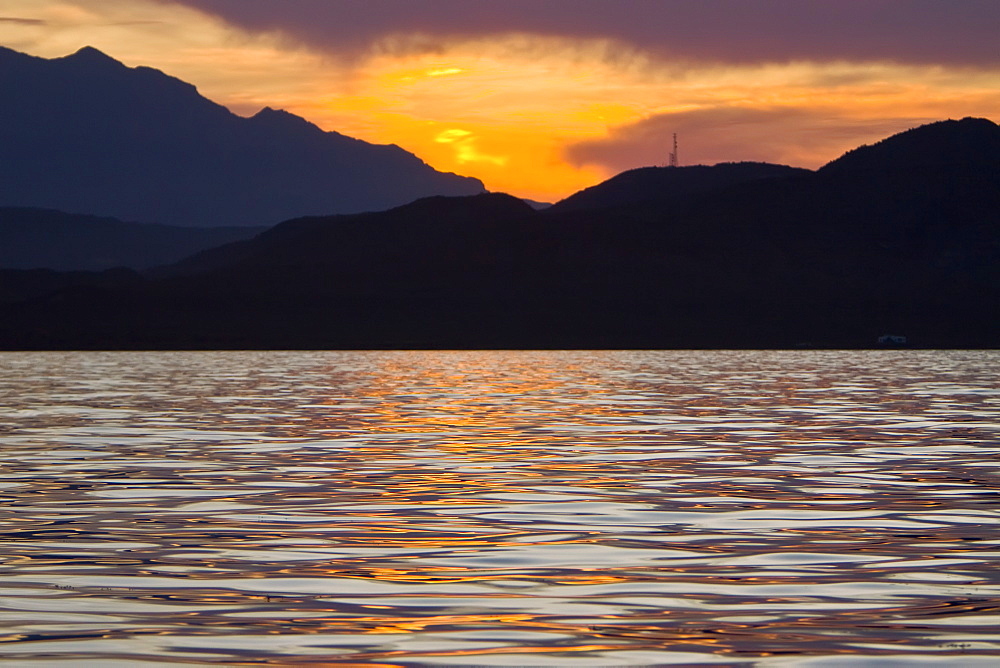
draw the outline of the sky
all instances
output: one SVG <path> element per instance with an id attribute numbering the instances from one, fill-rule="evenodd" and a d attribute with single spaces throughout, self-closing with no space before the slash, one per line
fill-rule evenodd
<path id="1" fill-rule="evenodd" d="M 372 142 L 399 144 L 438 169 L 478 177 L 491 189 L 551 202 L 627 169 L 668 163 L 672 133 L 678 133 L 681 165 L 753 160 L 815 168 L 854 147 L 927 122 L 975 115 L 1000 121 L 1000 1 L 989 0 L 0 0 L 0 45 L 44 57 L 63 56 L 89 44 L 131 66 L 150 65 L 196 85 L 202 94 L 245 116 L 267 106 L 289 110 L 322 127 Z"/>

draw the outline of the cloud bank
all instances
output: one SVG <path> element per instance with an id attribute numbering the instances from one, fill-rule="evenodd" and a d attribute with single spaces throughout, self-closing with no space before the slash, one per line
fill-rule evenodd
<path id="1" fill-rule="evenodd" d="M 45 57 L 63 56 L 90 44 L 131 65 L 151 65 L 197 85 L 205 95 L 246 116 L 266 106 L 286 109 L 331 130 L 373 142 L 399 144 L 438 169 L 478 177 L 490 187 L 539 200 L 556 200 L 625 169 L 666 162 L 672 132 L 680 133 L 682 164 L 761 160 L 815 168 L 852 147 L 931 120 L 977 116 L 1000 119 L 1000 2 L 993 0 L 669 0 L 423 0 L 0 0 L 6 21 L 0 19 L 0 44 Z"/>
<path id="2" fill-rule="evenodd" d="M 43 20 L 34 18 L 10 17 L 0 17 L 0 23 L 5 23 L 30 26 L 45 25 L 47 22 Z"/>
<path id="3" fill-rule="evenodd" d="M 188 5 L 216 15 L 233 24 L 253 30 L 278 30 L 297 40 L 333 53 L 347 54 L 400 44 L 429 49 L 451 39 L 474 39 L 506 33 L 526 33 L 546 36 L 612 40 L 664 58 L 729 63 L 748 63 L 814 60 L 890 61 L 903 63 L 990 66 L 999 64 L 1000 4 L 994 0 L 755 0 L 751 3 L 728 0 L 491 0 L 282 0 L 163 0 Z"/>
<path id="4" fill-rule="evenodd" d="M 818 110 L 787 108 L 762 109 L 744 108 L 711 108 L 707 109 L 655 115 L 635 123 L 615 128 L 608 137 L 571 144 L 566 151 L 567 160 L 578 165 L 600 165 L 614 172 L 624 171 L 640 165 L 663 165 L 667 162 L 674 132 L 679 135 L 679 164 L 709 164 L 745 161 L 768 162 L 815 168 L 838 157 L 844 152 L 876 137 L 885 137 L 912 127 L 920 122 L 931 122 L 937 118 L 915 119 L 911 118 L 865 119 L 837 118 L 837 110 Z"/>

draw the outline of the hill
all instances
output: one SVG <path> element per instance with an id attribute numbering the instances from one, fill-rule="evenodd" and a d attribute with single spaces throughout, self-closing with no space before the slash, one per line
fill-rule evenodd
<path id="1" fill-rule="evenodd" d="M 786 178 L 798 175 L 808 174 L 809 170 L 765 163 L 744 162 L 740 163 L 723 163 L 712 166 L 658 167 L 647 167 L 626 171 L 604 182 L 576 193 L 552 206 L 552 212 L 563 212 L 651 204 L 663 205 L 704 195 L 732 185 L 772 178 Z"/>
<path id="2" fill-rule="evenodd" d="M 240 117 L 200 95 L 193 86 L 149 67 L 128 67 L 91 47 L 62 58 L 42 59 L 0 47 L 0 141 L 5 157 L 0 163 L 0 206 L 45 208 L 180 226 L 266 226 L 295 216 L 382 210 L 430 195 L 465 195 L 483 192 L 481 181 L 436 171 L 398 146 L 371 144 L 320 128 L 287 112 L 265 109 L 249 119 Z"/>
<path id="3" fill-rule="evenodd" d="M 892 136 L 870 146 L 866 145 L 852 150 L 821 168 L 821 172 L 829 174 L 866 171 L 889 172 L 909 172 L 918 171 L 992 173 L 1000 172 L 1000 126 L 985 118 L 966 118 L 959 120 L 945 120 L 911 129 Z"/>
<path id="4" fill-rule="evenodd" d="M 0 207 L 0 268 L 15 269 L 44 268 L 67 271 L 93 271 L 121 267 L 145 269 L 176 262 L 199 251 L 251 237 L 267 229 L 262 227 L 193 228 L 121 221 L 115 218 L 70 214 L 53 210 L 10 207 Z"/>
<path id="5" fill-rule="evenodd" d="M 918 347 L 996 347 L 1000 342 L 995 306 L 1000 300 L 1000 176 L 987 162 L 961 161 L 946 169 L 912 169 L 881 145 L 858 149 L 837 168 L 729 183 L 698 195 L 665 201 L 643 196 L 616 206 L 537 211 L 519 200 L 502 194 L 430 198 L 384 212 L 292 219 L 252 239 L 207 251 L 142 280 L 123 276 L 118 284 L 90 277 L 86 286 L 62 285 L 44 295 L 29 295 L 0 309 L 0 347 L 225 348 L 695 348 L 872 347 L 881 334 L 901 334 Z M 923 127 L 884 142 L 919 152 L 921 143 L 959 147 L 976 143 L 997 127 L 988 121 Z"/>

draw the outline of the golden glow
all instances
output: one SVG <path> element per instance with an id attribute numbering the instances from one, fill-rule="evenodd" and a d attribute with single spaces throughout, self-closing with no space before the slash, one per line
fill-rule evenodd
<path id="1" fill-rule="evenodd" d="M 405 48 L 406 34 L 356 60 L 338 60 L 293 44 L 282 35 L 244 32 L 197 11 L 151 0 L 5 0 L 4 15 L 42 20 L 40 24 L 0 23 L 0 44 L 45 57 L 61 56 L 89 43 L 130 65 L 147 64 L 196 84 L 203 94 L 244 115 L 268 106 L 287 109 L 325 128 L 373 142 L 399 144 L 438 169 L 479 177 L 489 188 L 541 200 L 556 200 L 626 168 L 666 162 L 669 129 L 683 133 L 682 162 L 760 160 L 815 167 L 858 145 L 925 122 L 970 115 L 1000 118 L 1000 71 L 872 62 L 796 62 L 744 65 L 662 62 L 609 40 L 576 40 L 521 34 L 493 35 L 489 39 L 444 41 L 433 51 Z"/>
<path id="2" fill-rule="evenodd" d="M 426 74 L 428 76 L 443 76 L 462 73 L 464 71 L 460 68 L 456 68 L 452 67 L 450 68 L 436 69 L 427 71 Z"/>
<path id="3" fill-rule="evenodd" d="M 499 166 L 505 166 L 508 160 L 506 156 L 487 155 L 481 152 L 476 145 L 476 136 L 470 131 L 458 129 L 449 129 L 438 134 L 433 140 L 440 144 L 450 144 L 454 146 L 455 152 L 455 160 L 462 165 L 472 162 L 484 162 Z"/>

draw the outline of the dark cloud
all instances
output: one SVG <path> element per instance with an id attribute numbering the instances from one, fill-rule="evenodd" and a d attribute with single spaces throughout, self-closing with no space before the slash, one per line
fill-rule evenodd
<path id="1" fill-rule="evenodd" d="M 43 20 L 39 19 L 15 17 L 0 17 L 0 23 L 8 23 L 24 25 L 45 25 L 47 22 Z"/>
<path id="2" fill-rule="evenodd" d="M 578 143 L 567 148 L 565 157 L 575 165 L 599 165 L 614 173 L 637 167 L 666 164 L 672 145 L 672 135 L 677 132 L 679 140 L 679 157 L 681 164 L 715 164 L 721 162 L 760 161 L 814 168 L 863 143 L 871 143 L 895 133 L 936 119 L 890 119 L 860 121 L 842 118 L 824 112 L 798 109 L 754 109 L 729 107 L 658 115 L 614 130 L 609 138 Z"/>
<path id="3" fill-rule="evenodd" d="M 241 27 L 258 30 L 280 30 L 297 40 L 337 53 L 358 53 L 391 34 L 421 33 L 429 43 L 452 37 L 485 36 L 513 31 L 558 36 L 613 39 L 642 50 L 667 57 L 726 62 L 754 62 L 810 59 L 889 60 L 901 62 L 982 65 L 1000 65 L 1000 2 L 993 0 L 682 0 L 351 0 L 161 0 L 195 7 L 217 15 Z"/>

